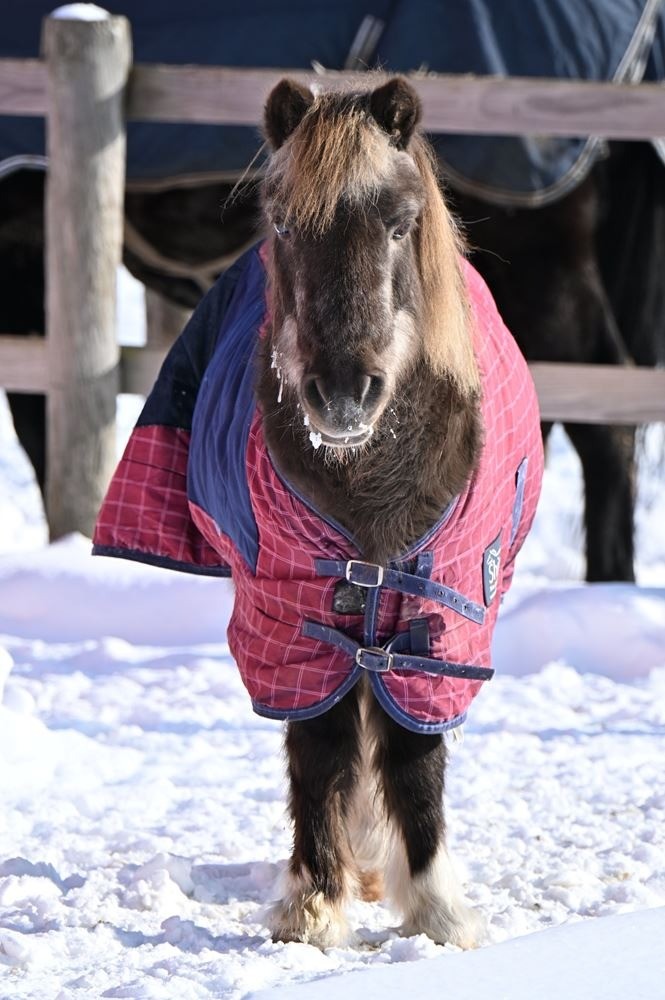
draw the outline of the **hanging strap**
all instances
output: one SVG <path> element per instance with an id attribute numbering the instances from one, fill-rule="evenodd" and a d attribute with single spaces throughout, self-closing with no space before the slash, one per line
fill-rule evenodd
<path id="1" fill-rule="evenodd" d="M 358 560 L 339 560 L 315 559 L 316 575 L 341 577 L 357 586 L 370 588 L 385 587 L 408 595 L 417 596 L 432 600 L 456 612 L 467 619 L 479 624 L 483 624 L 485 617 L 485 608 L 468 599 L 458 592 L 432 580 L 401 571 Z"/>

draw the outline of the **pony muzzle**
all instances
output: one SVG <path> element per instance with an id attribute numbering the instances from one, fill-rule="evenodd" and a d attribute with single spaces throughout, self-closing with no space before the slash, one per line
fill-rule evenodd
<path id="1" fill-rule="evenodd" d="M 305 376 L 301 390 L 302 403 L 313 431 L 319 435 L 324 444 L 335 447 L 354 447 L 364 443 L 372 434 L 374 425 L 383 409 L 385 392 L 385 381 L 382 376 L 364 374 L 356 376 L 341 387 L 330 380 L 314 375 Z"/>

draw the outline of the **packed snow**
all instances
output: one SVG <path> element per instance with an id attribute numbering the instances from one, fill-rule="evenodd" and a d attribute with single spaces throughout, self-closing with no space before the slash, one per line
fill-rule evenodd
<path id="1" fill-rule="evenodd" d="M 552 437 L 542 504 L 499 622 L 495 646 L 496 676 L 473 704 L 463 743 L 454 743 L 447 789 L 448 836 L 470 899 L 488 919 L 487 941 L 473 953 L 439 946 L 422 936 L 402 940 L 394 929 L 397 917 L 382 904 L 356 902 L 349 913 L 357 939 L 347 947 L 322 952 L 308 945 L 272 943 L 263 919 L 290 848 L 279 724 L 254 716 L 224 641 L 232 597 L 227 583 L 91 556 L 89 539 L 74 535 L 49 546 L 39 496 L 0 398 L 0 1000 L 273 998 L 470 998 L 476 1000 L 662 998 L 665 978 L 665 519 L 664 428 L 652 427 L 641 443 L 637 545 L 639 585 L 583 585 L 581 491 L 577 460 L 559 429 Z M 126 437 L 141 401 L 120 397 L 119 446 Z"/>

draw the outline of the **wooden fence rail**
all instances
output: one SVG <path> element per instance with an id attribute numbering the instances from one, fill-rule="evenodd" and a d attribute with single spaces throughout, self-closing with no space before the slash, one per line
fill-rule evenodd
<path id="1" fill-rule="evenodd" d="M 621 84 L 539 78 L 511 78 L 488 76 L 429 74 L 410 77 L 423 102 L 423 124 L 428 131 L 470 134 L 542 134 L 564 136 L 598 136 L 608 139 L 638 139 L 665 137 L 665 89 L 659 84 Z M 126 115 L 129 120 L 255 125 L 261 121 L 264 101 L 270 89 L 284 74 L 305 83 L 321 82 L 321 75 L 297 69 L 251 69 L 184 65 L 134 64 L 127 92 Z M 42 117 L 49 113 L 48 76 L 42 60 L 0 60 L 0 113 Z M 324 80 L 333 84 L 354 78 L 352 73 L 327 71 Z"/>
<path id="2" fill-rule="evenodd" d="M 275 82 L 285 74 L 308 83 L 321 77 L 298 70 L 236 69 L 222 67 L 137 65 L 130 69 L 130 31 L 126 19 L 112 16 L 96 22 L 45 19 L 43 38 L 45 60 L 0 59 L 0 115 L 46 116 L 48 125 L 49 182 L 46 197 L 48 298 L 46 338 L 3 335 L 0 339 L 0 387 L 47 394 L 49 416 L 47 514 L 53 538 L 75 529 L 89 534 L 114 460 L 114 413 L 116 391 L 147 392 L 164 355 L 165 345 L 119 351 L 114 337 L 115 271 L 120 257 L 126 120 L 259 125 L 265 97 Z M 665 136 L 665 88 L 655 84 L 614 84 L 540 79 L 429 75 L 411 76 L 423 102 L 423 124 L 428 131 L 485 134 L 541 134 L 638 140 Z M 665 371 L 589 366 L 540 364 L 532 366 L 544 418 L 588 422 L 639 423 L 665 419 Z M 352 74 L 330 72 L 325 77 L 331 84 L 348 80 Z"/>
<path id="3" fill-rule="evenodd" d="M 547 362 L 530 364 L 539 399 L 543 420 L 565 420 L 581 423 L 607 423 L 633 425 L 665 420 L 665 370 L 601 365 L 564 364 Z M 48 344 L 43 337 L 1 336 L 0 341 L 0 382 L 5 389 L 12 391 L 48 392 L 53 381 Z M 119 377 L 120 391 L 145 395 L 151 390 L 169 344 L 166 338 L 160 346 L 121 347 Z"/>

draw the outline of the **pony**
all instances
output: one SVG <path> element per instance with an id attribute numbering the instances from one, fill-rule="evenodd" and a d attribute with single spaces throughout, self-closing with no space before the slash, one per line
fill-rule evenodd
<path id="1" fill-rule="evenodd" d="M 287 382 L 280 414 L 267 425 L 268 439 L 292 481 L 315 500 L 319 509 L 352 529 L 366 557 L 380 564 L 425 533 L 459 490 L 478 460 L 481 433 L 477 404 L 479 381 L 468 339 L 464 335 L 466 318 L 455 263 L 456 235 L 434 191 L 422 146 L 411 138 L 418 114 L 418 101 L 403 82 L 372 93 L 368 109 L 381 128 L 369 128 L 356 97 L 320 99 L 316 113 L 309 93 L 286 81 L 270 96 L 266 111 L 266 131 L 275 152 L 264 183 L 266 212 L 272 224 L 273 330 L 264 355 L 259 396 L 265 412 L 274 410 L 276 368 L 267 364 L 267 351 L 275 352 Z M 366 895 L 376 885 L 383 844 L 372 843 L 376 829 L 363 811 L 378 795 L 388 823 L 396 827 L 394 839 L 390 890 L 405 913 L 406 933 L 424 931 L 436 939 L 468 946 L 475 943 L 477 923 L 462 898 L 443 847 L 442 801 L 445 751 L 441 736 L 412 736 L 394 726 L 362 685 L 321 718 L 289 723 L 286 736 L 294 842 L 286 893 L 270 914 L 273 933 L 281 940 L 309 940 L 324 946 L 345 938 L 342 905 L 354 890 L 354 876 L 364 882 Z M 432 423 L 418 420 L 415 447 L 421 459 L 421 482 L 416 485 L 401 474 L 403 440 L 383 435 L 384 446 L 363 453 L 380 418 L 412 364 L 418 344 L 414 314 L 422 322 L 428 365 L 401 395 L 418 415 L 429 410 L 430 392 L 461 426 L 454 433 L 462 445 L 444 454 Z M 321 463 L 315 451 L 291 445 L 300 405 L 326 448 L 329 461 Z M 421 221 L 420 267 L 429 271 L 427 284 L 437 291 L 428 298 L 414 278 L 415 253 L 408 235 L 425 209 L 440 216 Z M 411 266 L 391 267 L 390 255 L 407 257 Z M 360 875 L 354 872 L 354 857 L 370 856 Z M 447 262 L 435 279 L 434 271 L 442 256 Z M 447 331 L 439 335 L 444 315 Z"/>
<path id="2" fill-rule="evenodd" d="M 413 140 L 411 154 L 406 152 L 419 111 L 416 99 L 403 83 L 373 94 L 369 108 L 384 132 L 369 128 L 355 98 L 323 98 L 315 114 L 310 94 L 286 81 L 269 97 L 265 127 L 275 153 L 264 184 L 266 213 L 273 226 L 273 334 L 266 343 L 259 397 L 267 413 L 275 407 L 275 368 L 267 364 L 267 349 L 277 353 L 287 386 L 280 415 L 267 426 L 270 443 L 293 481 L 316 501 L 319 509 L 352 529 L 367 558 L 380 564 L 428 530 L 460 489 L 477 461 L 481 430 L 477 408 L 478 376 L 465 330 L 466 318 L 455 265 L 456 235 L 434 191 L 423 148 Z M 343 906 L 359 885 L 367 898 L 379 893 L 381 867 L 385 868 L 391 894 L 405 915 L 404 933 L 426 932 L 436 940 L 467 946 L 476 944 L 479 922 L 464 901 L 443 845 L 443 787 L 446 749 L 441 736 L 413 735 L 393 724 L 362 684 L 321 718 L 288 724 L 286 737 L 294 843 L 284 898 L 272 910 L 269 923 L 279 940 L 305 940 L 324 946 L 346 940 Z M 416 346 L 414 314 L 422 318 L 429 364 L 407 393 L 414 413 L 427 412 L 430 392 L 439 397 L 442 411 L 458 411 L 460 448 L 453 449 L 436 472 L 431 423 L 418 426 L 414 446 L 422 460 L 422 482 L 415 486 L 402 475 L 402 441 L 385 434 L 381 458 L 367 462 L 362 452 L 403 376 L 413 365 Z M 388 254 L 406 256 L 403 246 L 425 205 L 441 217 L 424 222 L 421 265 L 437 294 L 427 299 L 414 280 L 413 265 L 391 268 Z M 290 446 L 301 405 L 329 453 L 323 464 L 312 450 Z M 394 830 L 377 834 L 367 797 Z M 442 256 L 449 260 L 436 279 L 433 272 Z M 440 336 L 443 315 L 448 322 L 445 338 Z M 441 377 L 444 371 L 455 372 L 455 381 Z"/>
<path id="3" fill-rule="evenodd" d="M 490 675 L 490 643 L 500 601 L 535 513 L 543 462 L 537 400 L 526 365 L 480 278 L 464 259 L 462 240 L 441 193 L 431 152 L 418 127 L 421 111 L 418 95 L 403 77 L 358 90 L 317 93 L 285 78 L 270 92 L 265 109 L 265 131 L 271 151 L 261 189 L 269 236 L 208 293 L 170 353 L 109 489 L 96 529 L 94 551 L 206 572 L 231 572 L 237 592 L 227 638 L 257 713 L 284 721 L 294 840 L 282 897 L 270 910 L 273 938 L 327 947 L 348 940 L 345 905 L 355 893 L 375 899 L 383 890 L 403 916 L 402 931 L 469 948 L 479 940 L 482 922 L 465 900 L 446 848 L 443 800 L 447 732 L 464 722 L 468 705 Z"/>

